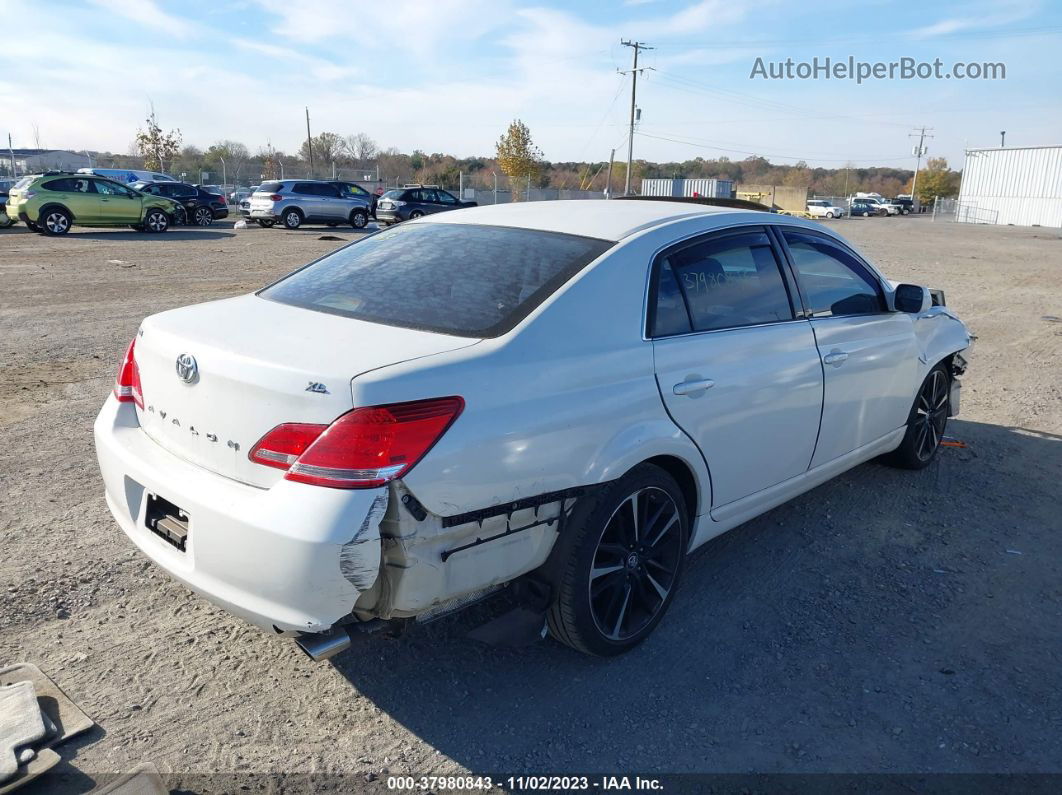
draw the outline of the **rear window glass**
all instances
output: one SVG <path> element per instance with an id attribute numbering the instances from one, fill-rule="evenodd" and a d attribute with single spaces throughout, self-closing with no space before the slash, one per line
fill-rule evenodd
<path id="1" fill-rule="evenodd" d="M 610 241 L 543 231 L 481 225 L 432 223 L 396 227 L 371 235 L 296 272 L 259 293 L 265 299 L 372 322 L 467 337 L 492 337 L 504 334 L 582 268 L 614 244 Z"/>
<path id="2" fill-rule="evenodd" d="M 406 191 L 400 190 L 391 190 L 384 193 L 381 198 L 393 199 L 397 200 L 401 198 L 402 194 Z"/>
<path id="3" fill-rule="evenodd" d="M 283 187 L 283 183 L 279 182 L 265 182 L 260 185 L 258 189 L 259 192 L 275 193 L 279 192 Z"/>

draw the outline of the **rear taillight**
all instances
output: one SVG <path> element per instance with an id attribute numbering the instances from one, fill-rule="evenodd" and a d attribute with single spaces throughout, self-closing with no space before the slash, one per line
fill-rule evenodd
<path id="1" fill-rule="evenodd" d="M 248 455 L 256 463 L 287 470 L 286 479 L 298 482 L 336 488 L 373 488 L 403 476 L 433 447 L 463 410 L 464 400 L 457 396 L 355 409 L 339 418 L 329 426 L 293 423 L 277 426 L 254 445 Z"/>
<path id="2" fill-rule="evenodd" d="M 227 205 L 227 200 L 225 196 L 220 196 L 220 200 L 222 205 Z"/>
<path id="3" fill-rule="evenodd" d="M 275 202 L 277 201 L 281 201 L 283 197 L 282 195 L 278 194 L 270 194 L 269 199 Z"/>
<path id="4" fill-rule="evenodd" d="M 138 365 L 135 358 L 135 337 L 130 344 L 124 357 L 117 375 L 114 388 L 114 394 L 119 402 L 133 402 L 140 408 L 144 408 L 141 379 Z"/>

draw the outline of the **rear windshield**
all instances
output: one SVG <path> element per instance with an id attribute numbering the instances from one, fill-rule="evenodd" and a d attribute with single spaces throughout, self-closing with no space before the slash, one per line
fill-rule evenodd
<path id="1" fill-rule="evenodd" d="M 264 182 L 256 189 L 261 192 L 274 193 L 278 192 L 282 189 L 283 185 L 281 182 Z"/>
<path id="2" fill-rule="evenodd" d="M 388 325 L 427 330 L 464 337 L 496 337 L 508 331 L 576 273 L 614 244 L 610 241 L 543 231 L 479 225 L 433 223 L 404 225 L 371 235 L 311 264 L 260 292 L 259 296 L 282 303 Z"/>

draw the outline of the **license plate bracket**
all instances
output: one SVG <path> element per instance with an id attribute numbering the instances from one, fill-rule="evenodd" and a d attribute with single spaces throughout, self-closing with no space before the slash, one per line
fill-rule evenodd
<path id="1" fill-rule="evenodd" d="M 185 552 L 189 533 L 189 517 L 187 513 L 166 499 L 154 494 L 149 494 L 145 517 L 145 523 L 148 529 L 181 552 Z"/>

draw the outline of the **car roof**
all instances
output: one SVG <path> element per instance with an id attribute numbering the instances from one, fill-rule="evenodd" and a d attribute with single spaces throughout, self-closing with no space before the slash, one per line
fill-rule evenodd
<path id="1" fill-rule="evenodd" d="M 461 223 L 506 226 L 557 232 L 616 241 L 641 231 L 679 219 L 697 216 L 715 216 L 723 214 L 748 214 L 747 210 L 688 203 L 661 201 L 612 201 L 592 200 L 566 200 L 511 203 L 470 208 L 432 215 L 422 219 L 417 223 Z"/>

